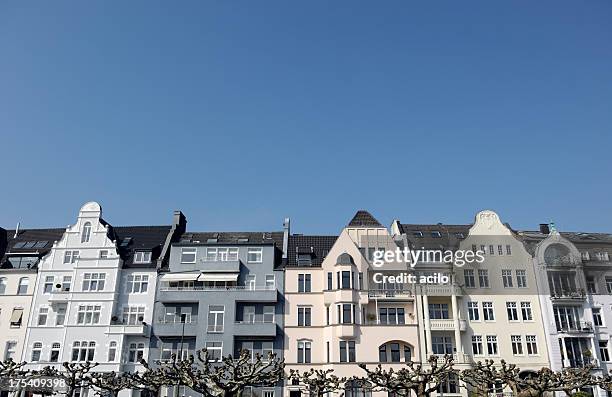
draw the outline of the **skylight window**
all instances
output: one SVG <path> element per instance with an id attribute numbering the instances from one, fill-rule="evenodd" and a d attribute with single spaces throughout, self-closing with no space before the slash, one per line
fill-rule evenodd
<path id="1" fill-rule="evenodd" d="M 464 234 L 464 233 L 459 232 L 461 233 L 456 233 L 456 237 L 460 239 L 463 239 L 465 237 Z"/>
<path id="2" fill-rule="evenodd" d="M 131 237 L 128 237 L 123 239 L 120 245 L 122 247 L 126 247 L 131 243 L 132 239 Z"/>
<path id="3" fill-rule="evenodd" d="M 423 232 L 421 231 L 416 231 L 412 234 L 416 237 L 421 238 L 423 237 Z"/>
<path id="4" fill-rule="evenodd" d="M 435 238 L 439 238 L 441 237 L 441 233 L 438 231 L 433 231 L 432 233 L 431 231 L 431 236 Z"/>
<path id="5" fill-rule="evenodd" d="M 218 239 L 216 238 L 209 238 L 208 240 L 207 238 L 207 243 L 217 243 L 218 241 Z"/>
<path id="6" fill-rule="evenodd" d="M 38 241 L 34 246 L 34 248 L 43 248 L 47 246 L 48 242 L 49 241 Z"/>
<path id="7" fill-rule="evenodd" d="M 16 243 L 13 247 L 14 249 L 18 249 L 23 248 L 26 243 L 27 242 L 20 242 Z"/>
<path id="8" fill-rule="evenodd" d="M 33 248 L 36 243 L 35 241 L 30 241 L 26 242 L 24 246 L 22 247 L 26 249 L 30 248 Z"/>

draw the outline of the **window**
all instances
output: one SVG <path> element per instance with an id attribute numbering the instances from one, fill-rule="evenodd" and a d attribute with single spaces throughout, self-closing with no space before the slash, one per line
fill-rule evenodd
<path id="1" fill-rule="evenodd" d="M 22 323 L 23 313 L 24 309 L 22 308 L 14 308 L 10 319 L 10 326 L 14 328 L 16 328 L 20 327 Z"/>
<path id="2" fill-rule="evenodd" d="M 470 301 L 472 302 L 468 302 L 468 316 L 470 321 L 480 321 L 479 308 L 478 302 L 474 301 Z"/>
<path id="3" fill-rule="evenodd" d="M 511 245 L 506 245 L 506 255 L 510 255 L 512 254 Z"/>
<path id="4" fill-rule="evenodd" d="M 341 274 L 341 283 L 340 288 L 343 289 L 351 289 L 350 281 L 351 279 L 351 272 L 349 271 L 342 271 Z"/>
<path id="5" fill-rule="evenodd" d="M 129 275 L 127 279 L 127 286 L 126 293 L 146 293 L 148 290 L 148 283 L 149 275 L 141 275 L 135 274 L 133 275 Z"/>
<path id="6" fill-rule="evenodd" d="M 333 276 L 332 272 L 327 272 L 327 290 L 332 290 L 333 288 Z"/>
<path id="7" fill-rule="evenodd" d="M 5 347 L 5 360 L 11 359 L 15 360 L 16 356 L 16 350 L 17 342 L 15 341 L 7 341 Z"/>
<path id="8" fill-rule="evenodd" d="M 68 292 L 71 290 L 71 286 L 72 276 L 63 276 L 62 283 L 62 287 L 61 287 L 63 292 Z"/>
<path id="9" fill-rule="evenodd" d="M 511 342 L 513 355 L 523 355 L 523 350 L 522 337 L 519 335 L 511 335 Z"/>
<path id="10" fill-rule="evenodd" d="M 480 250 L 482 253 L 482 255 L 485 255 L 486 253 L 486 246 L 484 245 L 480 245 Z"/>
<path id="11" fill-rule="evenodd" d="M 128 351 L 128 362 L 136 363 L 143 359 L 144 355 L 145 344 L 143 342 L 135 343 L 134 342 L 129 344 Z"/>
<path id="12" fill-rule="evenodd" d="M 271 290 L 275 289 L 275 276 L 272 274 L 270 274 L 265 276 L 265 284 L 266 290 Z"/>
<path id="13" fill-rule="evenodd" d="M 255 290 L 256 284 L 256 275 L 252 274 L 247 274 L 249 275 L 246 275 L 245 283 L 249 290 Z"/>
<path id="14" fill-rule="evenodd" d="M 39 310 L 38 321 L 37 325 L 40 326 L 46 326 L 49 308 L 47 307 L 40 307 Z"/>
<path id="15" fill-rule="evenodd" d="M 412 350 L 410 346 L 406 344 L 401 344 L 398 342 L 391 342 L 379 346 L 379 362 L 401 362 L 402 358 L 402 351 L 403 353 L 403 358 L 404 362 L 410 362 L 411 360 Z"/>
<path id="16" fill-rule="evenodd" d="M 491 302 L 483 302 L 483 317 L 485 321 L 495 321 L 495 319 L 493 307 L 493 303 Z"/>
<path id="17" fill-rule="evenodd" d="M 0 277 L 0 294 L 5 294 L 6 288 L 6 278 L 2 277 L 1 279 Z"/>
<path id="18" fill-rule="evenodd" d="M 231 248 L 227 247 L 213 248 L 209 247 L 206 251 L 206 261 L 210 262 L 214 262 L 221 261 L 219 262 L 234 261 L 238 261 L 238 248 L 234 247 Z"/>
<path id="19" fill-rule="evenodd" d="M 47 294 L 52 292 L 54 281 L 54 276 L 46 276 L 45 279 L 43 287 L 43 293 Z"/>
<path id="20" fill-rule="evenodd" d="M 79 251 L 77 250 L 73 250 L 75 251 L 66 251 L 64 255 L 64 258 L 63 263 L 66 264 L 72 264 L 76 262 L 79 258 Z"/>
<path id="21" fill-rule="evenodd" d="M 472 269 L 464 269 L 464 277 L 465 287 L 468 288 L 475 288 L 475 277 L 474 270 Z"/>
<path id="22" fill-rule="evenodd" d="M 405 308 L 387 308 L 381 307 L 383 308 L 379 308 L 379 320 L 380 324 L 388 324 L 392 325 L 401 324 L 405 324 Z"/>
<path id="23" fill-rule="evenodd" d="M 498 255 L 503 255 L 503 247 L 502 245 L 498 245 Z"/>
<path id="24" fill-rule="evenodd" d="M 432 336 L 432 349 L 433 353 L 437 355 L 452 354 L 453 352 L 453 347 L 451 337 L 445 336 Z"/>
<path id="25" fill-rule="evenodd" d="M 599 340 L 599 346 L 600 356 L 602 360 L 602 361 L 606 362 L 610 361 L 610 356 L 608 348 L 608 341 Z"/>
<path id="26" fill-rule="evenodd" d="M 298 341 L 298 363 L 311 363 L 311 342 L 309 341 Z"/>
<path id="27" fill-rule="evenodd" d="M 497 335 L 489 335 L 485 338 L 487 338 L 487 351 L 488 355 L 497 355 L 498 353 Z"/>
<path id="28" fill-rule="evenodd" d="M 602 327 L 603 326 L 603 322 L 601 312 L 601 308 L 592 308 L 593 317 L 593 321 L 594 325 L 598 327 Z"/>
<path id="29" fill-rule="evenodd" d="M 535 335 L 527 335 L 526 337 L 526 341 L 527 351 L 528 355 L 537 355 L 538 353 L 537 344 Z"/>
<path id="30" fill-rule="evenodd" d="M 208 323 L 208 333 L 218 333 L 223 332 L 224 326 L 224 306 L 216 305 L 209 306 Z"/>
<path id="31" fill-rule="evenodd" d="M 42 343 L 40 342 L 35 342 L 33 345 L 31 359 L 32 362 L 36 362 L 40 361 L 42 349 Z"/>
<path id="32" fill-rule="evenodd" d="M 507 311 L 508 321 L 517 321 L 519 320 L 518 316 L 517 303 L 515 302 L 506 302 Z"/>
<path id="33" fill-rule="evenodd" d="M 522 320 L 525 321 L 532 321 L 533 319 L 531 304 L 530 302 L 524 302 L 521 302 L 521 308 Z"/>
<path id="34" fill-rule="evenodd" d="M 128 325 L 136 325 L 144 323 L 145 310 L 145 306 L 128 306 L 123 308 L 122 318 L 123 324 Z"/>
<path id="35" fill-rule="evenodd" d="M 196 263 L 196 259 L 197 249 L 195 248 L 182 248 L 181 251 L 181 263 Z"/>
<path id="36" fill-rule="evenodd" d="M 83 291 L 103 291 L 105 284 L 106 273 L 85 273 L 83 281 Z"/>
<path id="37" fill-rule="evenodd" d="M 355 341 L 340 341 L 339 344 L 340 358 L 340 362 L 356 362 Z"/>
<path id="38" fill-rule="evenodd" d="M 479 269 L 478 272 L 479 284 L 480 288 L 489 288 L 489 283 L 488 270 L 486 269 Z"/>
<path id="39" fill-rule="evenodd" d="M 517 286 L 519 288 L 527 288 L 527 281 L 526 270 L 516 270 Z"/>
<path id="40" fill-rule="evenodd" d="M 587 277 L 586 279 L 587 289 L 588 293 L 592 294 L 596 294 L 597 292 L 596 283 L 593 277 Z"/>
<path id="41" fill-rule="evenodd" d="M 23 295 L 27 294 L 29 283 L 29 278 L 24 277 L 19 280 L 19 281 L 17 293 L 19 295 Z"/>
<path id="42" fill-rule="evenodd" d="M 337 305 L 338 311 L 338 315 L 339 323 L 344 324 L 349 324 L 353 323 L 352 315 L 352 313 L 354 318 L 355 305 L 351 304 L 339 304 Z"/>
<path id="43" fill-rule="evenodd" d="M 99 259 L 107 259 L 108 257 L 108 255 L 109 251 L 107 250 L 100 250 L 99 253 Z"/>
<path id="44" fill-rule="evenodd" d="M 608 294 L 612 294 L 612 277 L 607 277 L 605 278 L 606 286 Z"/>
<path id="45" fill-rule="evenodd" d="M 205 341 L 205 347 L 208 353 L 208 360 L 211 361 L 221 361 L 222 357 L 222 342 L 211 341 L 207 341 L 206 343 Z"/>
<path id="46" fill-rule="evenodd" d="M 311 292 L 311 274 L 300 274 L 302 273 L 298 274 L 298 292 Z"/>
<path id="47" fill-rule="evenodd" d="M 262 263 L 263 261 L 263 248 L 248 248 L 247 255 L 247 262 L 250 263 Z"/>
<path id="48" fill-rule="evenodd" d="M 275 307 L 273 306 L 264 306 L 263 313 L 263 322 L 266 323 L 274 323 L 275 321 Z"/>
<path id="49" fill-rule="evenodd" d="M 59 361 L 60 351 L 61 347 L 60 343 L 56 343 L 58 342 L 52 344 L 50 353 L 50 357 L 49 361 L 55 363 Z"/>
<path id="50" fill-rule="evenodd" d="M 91 224 L 90 222 L 86 222 L 83 226 L 83 228 L 81 236 L 81 243 L 86 243 L 90 241 L 91 233 Z"/>
<path id="51" fill-rule="evenodd" d="M 502 270 L 502 279 L 504 288 L 511 288 L 513 287 L 512 272 L 511 270 Z"/>
<path id="52" fill-rule="evenodd" d="M 298 326 L 311 326 L 311 307 L 298 307 Z"/>
<path id="53" fill-rule="evenodd" d="M 449 319 L 449 311 L 448 304 L 444 303 L 443 304 L 437 303 L 430 303 L 429 306 L 429 313 L 430 319 Z"/>
<path id="54" fill-rule="evenodd" d="M 75 341 L 73 344 L 71 361 L 93 361 L 95 354 L 95 342 L 91 341 L 90 342 L 84 341 Z"/>
<path id="55" fill-rule="evenodd" d="M 262 397 L 275 397 L 275 393 L 274 390 L 263 390 L 262 395 Z"/>
<path id="56" fill-rule="evenodd" d="M 495 254 L 494 245 L 489 245 L 489 253 L 490 255 L 494 255 Z"/>
<path id="57" fill-rule="evenodd" d="M 98 324 L 100 319 L 101 305 L 79 305 L 78 309 L 77 320 L 77 324 L 81 325 L 85 325 Z"/>
<path id="58" fill-rule="evenodd" d="M 151 251 L 136 251 L 134 255 L 134 263 L 140 264 L 144 264 L 151 263 L 151 259 L 152 255 Z"/>
<path id="59" fill-rule="evenodd" d="M 109 343 L 108 356 L 108 361 L 110 362 L 114 362 L 116 358 L 117 347 L 117 343 L 116 341 L 112 341 Z"/>
<path id="60" fill-rule="evenodd" d="M 483 354 L 483 350 L 482 337 L 481 335 L 473 335 L 472 338 L 472 351 L 473 355 L 481 355 Z"/>

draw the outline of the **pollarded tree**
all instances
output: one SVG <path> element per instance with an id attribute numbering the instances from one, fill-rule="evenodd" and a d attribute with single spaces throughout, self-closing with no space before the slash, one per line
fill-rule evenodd
<path id="1" fill-rule="evenodd" d="M 452 355 L 446 355 L 441 359 L 437 356 L 431 356 L 428 360 L 428 365 L 418 364 L 411 362 L 406 363 L 406 366 L 396 371 L 392 368 L 388 370 L 383 369 L 380 364 L 373 370 L 369 370 L 365 364 L 360 364 L 360 367 L 366 371 L 367 378 L 359 378 L 364 382 L 370 382 L 376 389 L 380 389 L 395 393 L 401 396 L 409 396 L 411 391 L 415 393 L 417 397 L 429 397 L 431 393 L 437 390 L 442 382 L 451 377 L 457 376 L 458 371 L 453 368 L 454 363 Z"/>
<path id="2" fill-rule="evenodd" d="M 23 376 L 29 372 L 23 368 L 28 363 L 24 362 L 16 362 L 11 358 L 9 358 L 0 362 L 0 377 L 5 378 L 10 378 L 16 376 Z"/>
<path id="3" fill-rule="evenodd" d="M 83 381 L 89 372 L 94 368 L 98 366 L 98 363 L 92 363 L 88 361 L 84 363 L 73 363 L 65 362 L 62 364 L 63 370 L 55 371 L 54 376 L 64 381 L 66 387 L 65 396 L 72 396 L 77 389 L 86 385 Z M 53 372 L 53 369 L 48 370 Z"/>
<path id="4" fill-rule="evenodd" d="M 501 376 L 493 360 L 485 360 L 484 363 L 479 361 L 471 368 L 461 371 L 460 375 L 460 379 L 472 388 L 475 395 L 482 397 L 486 397 L 489 393 L 490 385 L 502 382 L 501 380 Z"/>
<path id="5" fill-rule="evenodd" d="M 142 372 L 129 373 L 132 380 L 134 389 L 149 391 L 154 395 L 159 395 L 159 391 L 164 387 L 178 384 L 178 381 L 175 370 L 174 372 L 171 367 L 165 366 L 150 367 L 149 363 L 144 360 L 139 361 L 146 369 Z"/>
<path id="6" fill-rule="evenodd" d="M 601 377 L 597 377 L 596 380 L 596 385 L 608 392 L 612 392 L 612 371 L 609 372 Z"/>
<path id="7" fill-rule="evenodd" d="M 559 388 L 560 391 L 564 391 L 568 397 L 579 391 L 584 387 L 596 385 L 597 381 L 596 377 L 592 375 L 592 371 L 597 368 L 593 365 L 589 364 L 581 368 L 565 368 L 560 372 L 556 373 L 558 378 Z"/>
<path id="8" fill-rule="evenodd" d="M 135 383 L 129 373 L 117 373 L 113 371 L 111 372 L 92 372 L 85 375 L 82 382 L 84 386 L 93 388 L 99 396 L 105 396 L 110 395 L 113 397 L 117 397 L 120 391 L 125 390 L 132 389 Z"/>
<path id="9" fill-rule="evenodd" d="M 340 378 L 333 374 L 334 370 L 333 369 L 319 370 L 312 368 L 309 370 L 301 373 L 296 370 L 290 370 L 289 379 L 297 379 L 302 384 L 306 386 L 310 396 L 314 396 L 321 397 L 327 393 L 334 392 L 343 388 L 344 383 L 346 382 L 346 378 Z"/>

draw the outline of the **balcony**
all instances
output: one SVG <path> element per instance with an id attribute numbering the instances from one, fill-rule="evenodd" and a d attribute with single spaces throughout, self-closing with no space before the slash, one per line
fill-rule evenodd
<path id="1" fill-rule="evenodd" d="M 414 300 L 414 295 L 413 291 L 409 290 L 381 290 L 376 289 L 368 291 L 368 299 L 387 301 L 410 301 Z"/>
<path id="2" fill-rule="evenodd" d="M 273 337 L 277 335 L 277 330 L 276 323 L 268 321 L 256 321 L 239 321 L 235 322 L 234 327 L 234 336 L 260 336 Z"/>
<path id="3" fill-rule="evenodd" d="M 455 331 L 455 319 L 430 319 L 430 327 L 432 331 Z M 459 331 L 466 331 L 467 327 L 467 321 L 460 319 L 459 322 Z"/>
<path id="4" fill-rule="evenodd" d="M 49 302 L 53 304 L 54 303 L 67 303 L 70 299 L 71 301 L 71 293 L 70 291 L 66 291 L 54 290 L 50 295 L 48 299 Z"/>
<path id="5" fill-rule="evenodd" d="M 105 334 L 112 335 L 126 335 L 143 336 L 148 337 L 150 333 L 150 326 L 144 322 L 135 324 L 125 324 L 120 321 L 111 321 L 111 325 L 106 328 Z"/>
<path id="6" fill-rule="evenodd" d="M 449 296 L 453 295 L 458 296 L 463 296 L 463 292 L 460 286 L 454 285 L 421 285 L 421 294 L 431 296 Z"/>
<path id="7" fill-rule="evenodd" d="M 594 358 L 584 357 L 581 358 L 565 360 L 564 361 L 564 367 L 577 368 L 583 368 L 588 366 L 592 366 L 596 368 L 599 367 L 599 361 Z"/>
<path id="8" fill-rule="evenodd" d="M 592 333 L 594 329 L 592 323 L 588 322 L 581 321 L 574 324 L 566 324 L 568 325 L 560 324 L 556 324 L 557 331 L 561 333 L 575 334 L 586 333 Z"/>
<path id="9" fill-rule="evenodd" d="M 154 333 L 158 336 L 196 336 L 198 332 L 198 316 L 194 315 L 186 316 L 184 327 L 180 315 L 167 315 L 158 317 L 154 325 Z"/>
<path id="10" fill-rule="evenodd" d="M 586 292 L 582 289 L 570 289 L 566 290 L 561 290 L 551 291 L 550 300 L 558 302 L 578 302 L 585 301 L 586 297 Z"/>
<path id="11" fill-rule="evenodd" d="M 233 286 L 219 287 L 199 286 L 173 287 L 175 286 L 161 285 L 159 292 L 159 300 L 163 302 L 174 302 L 197 301 L 204 299 L 203 292 L 230 294 L 227 299 L 230 300 L 256 302 L 275 302 L 278 300 L 276 286 Z"/>

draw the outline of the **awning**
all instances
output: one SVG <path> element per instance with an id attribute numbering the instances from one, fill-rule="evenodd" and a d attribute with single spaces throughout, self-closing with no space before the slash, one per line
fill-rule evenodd
<path id="1" fill-rule="evenodd" d="M 12 323 L 17 323 L 21 322 L 22 317 L 24 308 L 17 308 L 13 310 L 12 315 L 10 321 Z"/>
<path id="2" fill-rule="evenodd" d="M 162 281 L 196 281 L 201 274 L 200 272 L 196 273 L 171 273 L 165 274 L 159 279 Z"/>
<path id="3" fill-rule="evenodd" d="M 237 281 L 238 277 L 238 274 L 226 273 L 202 273 L 199 279 L 197 280 L 202 281 Z"/>

